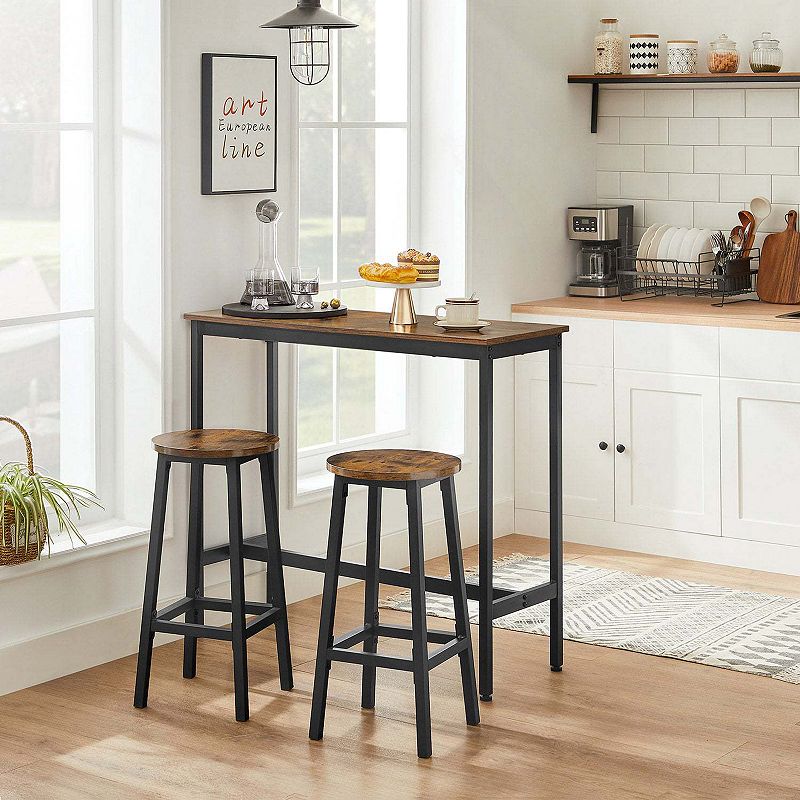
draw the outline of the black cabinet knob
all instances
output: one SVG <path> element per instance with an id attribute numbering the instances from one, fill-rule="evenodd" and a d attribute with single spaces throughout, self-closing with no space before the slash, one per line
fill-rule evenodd
<path id="1" fill-rule="evenodd" d="M 624 453 L 626 449 L 624 445 L 620 444 L 619 443 L 616 447 L 617 452 L 620 453 Z"/>
<path id="2" fill-rule="evenodd" d="M 605 451 L 608 447 L 608 443 L 604 441 L 601 441 L 598 446 L 600 450 Z"/>

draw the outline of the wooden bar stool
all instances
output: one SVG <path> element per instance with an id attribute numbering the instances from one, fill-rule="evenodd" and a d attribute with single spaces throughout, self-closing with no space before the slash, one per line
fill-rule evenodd
<path id="1" fill-rule="evenodd" d="M 417 752 L 420 758 L 431 757 L 431 734 L 429 670 L 453 656 L 459 655 L 467 725 L 479 725 L 479 712 L 456 503 L 454 476 L 461 468 L 461 461 L 454 456 L 426 451 L 404 450 L 373 450 L 337 454 L 327 460 L 327 469 L 335 474 L 309 734 L 311 740 L 321 740 L 323 733 L 329 673 L 332 660 L 362 664 L 362 708 L 374 708 L 376 667 L 412 671 L 414 679 L 416 708 Z M 405 490 L 408 513 L 412 626 L 380 625 L 378 609 L 381 493 L 384 487 Z M 337 586 L 340 570 L 346 499 L 350 484 L 368 485 L 368 509 L 364 625 L 334 639 L 334 626 Z M 455 615 L 455 631 L 426 630 L 425 587 L 421 488 L 437 482 L 441 485 Z M 412 659 L 377 654 L 378 637 L 412 640 Z M 440 645 L 435 651 L 428 653 L 428 642 Z M 363 642 L 363 653 L 349 649 Z"/>
<path id="2" fill-rule="evenodd" d="M 291 659 L 275 491 L 275 452 L 280 444 L 277 436 L 259 431 L 198 429 L 163 434 L 152 439 L 158 458 L 138 657 L 134 704 L 139 709 L 147 706 L 154 634 L 160 631 L 184 636 L 184 678 L 196 676 L 196 638 L 213 638 L 232 642 L 234 673 L 236 719 L 243 722 L 249 718 L 247 659 L 246 640 L 271 624 L 275 624 L 281 689 L 290 690 L 293 685 Z M 172 462 L 189 462 L 191 470 L 186 596 L 159 612 L 156 608 L 168 493 L 169 472 Z M 207 464 L 225 466 L 227 474 L 231 590 L 231 600 L 205 597 L 203 593 L 203 529 L 201 500 L 204 468 Z M 267 542 L 267 603 L 246 602 L 245 597 L 240 465 L 255 459 L 259 460 Z M 205 610 L 231 612 L 231 628 L 216 627 L 204 624 Z M 246 619 L 247 614 L 256 615 L 249 623 Z M 184 623 L 174 620 L 184 614 Z"/>

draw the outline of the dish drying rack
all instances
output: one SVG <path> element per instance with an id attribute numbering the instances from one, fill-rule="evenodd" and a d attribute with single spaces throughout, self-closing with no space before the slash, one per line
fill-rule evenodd
<path id="1" fill-rule="evenodd" d="M 664 295 L 691 296 L 709 296 L 720 300 L 713 306 L 721 306 L 732 297 L 739 297 L 738 301 L 758 299 L 751 295 L 755 292 L 760 254 L 760 248 L 752 248 L 723 264 L 718 264 L 715 254 L 711 252 L 701 253 L 696 261 L 642 258 L 637 257 L 637 245 L 618 248 L 618 265 L 617 274 L 620 298 L 624 301 Z"/>

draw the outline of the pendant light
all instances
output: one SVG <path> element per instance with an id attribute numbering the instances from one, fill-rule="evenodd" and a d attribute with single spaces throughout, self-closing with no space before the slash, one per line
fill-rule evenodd
<path id="1" fill-rule="evenodd" d="M 358 25 L 322 8 L 320 0 L 298 0 L 296 8 L 260 26 L 264 28 L 280 28 L 289 30 L 290 44 L 290 66 L 293 77 L 300 83 L 306 85 L 318 84 L 327 76 L 330 66 L 329 31 L 333 29 L 354 28 Z"/>

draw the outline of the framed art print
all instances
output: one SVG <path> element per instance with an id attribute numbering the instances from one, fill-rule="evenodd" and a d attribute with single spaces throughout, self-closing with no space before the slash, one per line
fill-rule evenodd
<path id="1" fill-rule="evenodd" d="M 201 190 L 204 195 L 275 192 L 277 172 L 277 56 L 204 53 L 202 57 Z"/>

